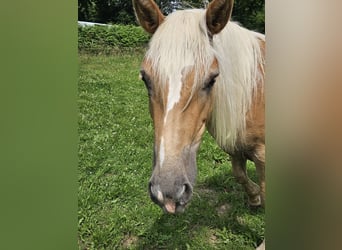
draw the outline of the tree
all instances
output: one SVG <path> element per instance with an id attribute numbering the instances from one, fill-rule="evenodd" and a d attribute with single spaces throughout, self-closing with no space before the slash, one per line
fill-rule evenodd
<path id="1" fill-rule="evenodd" d="M 178 0 L 155 0 L 155 1 L 158 5 L 163 13 L 163 14 L 167 15 L 171 13 L 176 10 L 186 9 L 193 8 L 205 8 L 209 2 L 208 0 L 182 0 L 184 1 Z"/>
<path id="2" fill-rule="evenodd" d="M 135 18 L 132 3 L 132 1 L 128 0 L 125 1 L 121 0 L 95 0 L 97 8 L 97 20 L 98 22 L 107 23 L 112 23 L 131 24 L 135 23 Z"/>
<path id="3" fill-rule="evenodd" d="M 265 27 L 264 0 L 235 0 L 232 16 L 232 19 L 241 23 L 244 27 L 264 33 L 265 31 Z"/>
<path id="4" fill-rule="evenodd" d="M 78 0 L 78 20 L 83 21 L 95 21 L 96 13 L 96 4 L 94 0 Z"/>
<path id="5" fill-rule="evenodd" d="M 78 10 L 79 20 L 86 21 L 93 21 L 103 23 L 137 24 L 136 22 L 131 0 L 78 0 Z M 265 30 L 264 0 L 235 0 L 234 7 L 232 15 L 232 19 L 239 22 L 247 28 L 262 32 L 266 31 Z M 206 0 L 155 0 L 163 13 L 167 15 L 178 9 L 199 8 L 205 8 L 210 1 Z"/>

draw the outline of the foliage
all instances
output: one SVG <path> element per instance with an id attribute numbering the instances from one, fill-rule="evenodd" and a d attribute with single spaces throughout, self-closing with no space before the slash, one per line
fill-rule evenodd
<path id="1" fill-rule="evenodd" d="M 96 4 L 94 0 L 78 0 L 78 20 L 82 21 L 86 21 L 95 22 L 96 20 L 97 12 L 96 8 Z"/>
<path id="2" fill-rule="evenodd" d="M 148 110 L 148 99 L 144 84 L 137 79 L 143 54 L 134 53 L 111 56 L 93 56 L 81 53 L 80 57 L 78 95 L 79 117 L 79 145 L 78 233 L 79 249 L 255 249 L 256 245 L 261 242 L 264 232 L 264 209 L 253 211 L 246 206 L 247 198 L 242 188 L 232 177 L 231 166 L 226 154 L 221 151 L 207 132 L 204 136 L 198 158 L 198 168 L 199 172 L 192 202 L 184 213 L 176 216 L 163 214 L 162 210 L 151 202 L 147 190 L 147 185 L 151 172 L 153 141 L 153 126 Z M 256 177 L 255 168 L 248 164 L 249 174 L 254 181 Z"/>
<path id="3" fill-rule="evenodd" d="M 79 0 L 78 9 L 79 20 L 84 21 L 90 21 L 104 23 L 136 24 L 134 13 L 131 0 Z M 264 0 L 235 0 L 233 14 L 233 19 L 239 22 L 244 26 L 250 29 L 264 32 L 265 29 Z M 205 8 L 210 1 L 206 0 L 154 0 L 158 5 L 164 14 L 166 15 L 177 9 L 198 8 Z"/>
<path id="4" fill-rule="evenodd" d="M 249 29 L 258 31 L 264 33 L 265 31 L 265 13 L 264 4 L 265 4 L 264 0 L 235 0 L 234 5 L 234 7 L 232 15 L 232 19 L 239 22 L 240 23 L 245 27 Z"/>
<path id="5" fill-rule="evenodd" d="M 105 23 L 130 24 L 135 24 L 135 18 L 131 0 L 78 0 L 78 19 L 81 21 L 87 21 Z"/>
<path id="6" fill-rule="evenodd" d="M 142 28 L 137 26 L 131 25 L 120 25 L 100 26 L 94 25 L 96 26 L 84 26 L 86 27 L 78 26 L 78 47 L 80 51 L 85 51 L 94 53 L 105 52 L 133 50 L 138 50 L 143 48 L 147 44 L 149 39 L 149 35 L 144 32 Z"/>
<path id="7" fill-rule="evenodd" d="M 131 0 L 126 1 L 114 0 L 94 0 L 96 3 L 97 8 L 98 12 L 98 21 L 108 23 L 134 24 L 135 19 L 132 2 Z"/>

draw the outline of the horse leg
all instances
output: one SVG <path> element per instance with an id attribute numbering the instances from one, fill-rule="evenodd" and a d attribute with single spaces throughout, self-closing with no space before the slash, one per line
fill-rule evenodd
<path id="1" fill-rule="evenodd" d="M 258 177 L 259 181 L 260 189 L 260 193 L 262 206 L 265 206 L 265 188 L 266 190 L 265 183 L 265 145 L 263 144 L 259 144 L 255 149 L 253 157 L 253 161 L 255 164 Z"/>
<path id="2" fill-rule="evenodd" d="M 257 206 L 261 205 L 260 192 L 260 187 L 250 179 L 247 175 L 246 164 L 247 160 L 246 157 L 241 154 L 237 154 L 233 156 L 232 157 L 232 164 L 233 174 L 236 179 L 237 182 L 241 184 L 244 188 L 248 196 L 248 203 L 252 206 Z"/>

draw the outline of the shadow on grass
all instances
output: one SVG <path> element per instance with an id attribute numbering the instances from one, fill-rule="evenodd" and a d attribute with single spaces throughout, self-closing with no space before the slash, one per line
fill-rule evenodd
<path id="1" fill-rule="evenodd" d="M 195 188 L 195 192 L 192 201 L 183 214 L 175 215 L 162 214 L 144 234 L 140 236 L 137 245 L 138 249 L 206 249 L 210 248 L 221 249 L 252 249 L 262 241 L 264 230 L 264 208 L 251 209 L 247 204 L 247 198 L 241 187 L 235 181 L 230 172 L 226 174 L 213 176 L 198 184 Z"/>

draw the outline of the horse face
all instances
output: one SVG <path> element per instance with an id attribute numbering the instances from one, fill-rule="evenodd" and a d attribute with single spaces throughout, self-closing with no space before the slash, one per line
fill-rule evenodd
<path id="1" fill-rule="evenodd" d="M 138 21 L 145 30 L 153 35 L 149 50 L 142 65 L 141 76 L 147 88 L 149 96 L 150 111 L 154 125 L 154 149 L 153 172 L 149 184 L 149 191 L 152 200 L 163 208 L 167 212 L 171 213 L 182 212 L 192 196 L 192 191 L 196 176 L 196 156 L 204 130 L 212 108 L 215 77 L 219 74 L 218 63 L 211 49 L 210 41 L 213 35 L 217 34 L 224 28 L 230 17 L 233 4 L 233 0 L 215 0 L 210 3 L 206 11 L 201 14 L 189 12 L 185 15 L 179 15 L 175 13 L 165 18 L 153 0 L 133 0 L 133 5 Z"/>
<path id="2" fill-rule="evenodd" d="M 167 78 L 168 82 L 165 84 L 160 83 L 148 61 L 144 61 L 141 73 L 141 77 L 147 87 L 149 98 L 150 113 L 154 124 L 154 149 L 153 172 L 149 184 L 149 190 L 151 199 L 169 213 L 182 212 L 192 196 L 192 192 L 197 170 L 196 165 L 196 156 L 205 127 L 206 122 L 212 108 L 213 91 L 215 79 L 218 75 L 219 71 L 217 60 L 215 58 L 209 70 L 206 75 L 202 75 L 201 80 L 203 84 L 194 88 L 194 80 L 195 75 L 194 68 L 190 66 L 184 68 L 179 72 L 175 72 Z"/>

